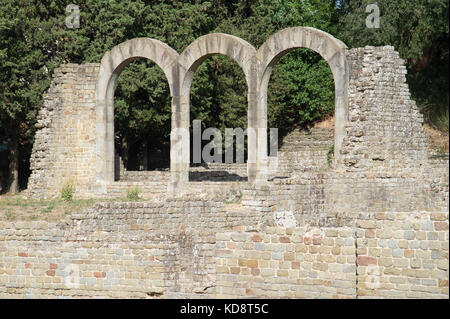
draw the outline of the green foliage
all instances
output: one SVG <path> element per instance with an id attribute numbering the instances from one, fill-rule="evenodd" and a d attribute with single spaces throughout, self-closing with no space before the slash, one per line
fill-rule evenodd
<path id="1" fill-rule="evenodd" d="M 448 73 L 448 63 L 443 62 L 442 65 L 431 65 L 427 68 L 418 70 L 411 70 L 408 74 L 408 80 L 412 94 L 413 99 L 416 101 L 419 108 L 423 114 L 425 122 L 442 131 L 448 132 L 449 130 L 448 116 L 449 104 L 449 97 L 448 88 L 449 84 Z"/>
<path id="2" fill-rule="evenodd" d="M 274 69 L 269 83 L 268 96 L 268 121 L 270 127 L 278 127 L 283 135 L 283 127 L 288 129 L 294 126 L 306 126 L 328 114 L 332 114 L 334 110 L 334 82 L 331 71 L 327 63 L 318 54 L 306 49 L 298 49 L 285 55 Z"/>
<path id="3" fill-rule="evenodd" d="M 75 189 L 73 181 L 67 181 L 63 186 L 61 190 L 61 199 L 64 201 L 69 202 L 73 200 L 73 195 L 75 191 Z"/>
<path id="4" fill-rule="evenodd" d="M 148 37 L 163 41 L 180 53 L 199 36 L 214 32 L 221 32 L 239 36 L 257 48 L 271 35 L 284 28 L 298 26 L 311 26 L 325 31 L 344 41 L 350 48 L 368 45 L 393 45 L 408 64 L 408 80 L 413 96 L 424 113 L 426 121 L 441 129 L 448 130 L 448 0 L 408 0 L 378 1 L 381 14 L 381 28 L 369 30 L 365 24 L 367 14 L 365 8 L 373 0 L 254 0 L 250 1 L 230 0 L 205 1 L 201 0 L 166 1 L 160 0 L 115 1 L 109 0 L 78 0 L 81 16 L 79 29 L 66 28 L 66 6 L 74 1 L 67 0 L 0 0 L 1 9 L 0 14 L 0 143 L 11 149 L 17 139 L 22 157 L 29 157 L 35 131 L 36 116 L 43 103 L 42 95 L 50 84 L 53 70 L 62 63 L 100 62 L 101 57 L 116 45 L 131 38 Z M 141 59 L 134 61 L 124 69 L 119 78 L 115 94 L 116 147 L 126 162 L 129 155 L 142 159 L 144 152 L 168 158 L 169 136 L 171 125 L 170 93 L 166 79 L 161 69 L 152 62 Z M 281 135 L 294 126 L 308 126 L 325 115 L 332 114 L 334 107 L 334 82 L 328 64 L 319 56 L 310 50 L 296 49 L 281 57 L 271 75 L 268 93 L 268 126 L 279 128 Z M 243 72 L 232 59 L 222 56 L 214 56 L 205 60 L 199 67 L 193 80 L 191 94 L 191 120 L 200 119 L 204 127 L 247 127 L 247 85 Z"/>
<path id="5" fill-rule="evenodd" d="M 250 42 L 256 47 L 260 46 L 269 36 L 283 28 L 300 25 L 307 25 L 330 31 L 335 12 L 332 1 L 303 1 L 301 5 L 296 1 L 265 1 L 260 0 L 251 2 L 233 1 L 215 1 L 215 6 L 207 2 L 192 4 L 187 1 L 171 5 L 165 4 L 155 4 L 148 14 L 148 20 L 158 20 L 167 31 L 162 32 L 160 28 L 147 27 L 149 31 L 142 35 L 153 37 L 164 41 L 180 52 L 199 36 L 213 32 L 221 32 L 236 35 Z M 169 89 L 163 72 L 152 62 L 134 61 L 121 74 L 115 94 L 115 119 L 117 136 L 116 145 L 126 162 L 128 153 L 143 153 L 142 147 L 137 149 L 132 146 L 148 143 L 152 155 L 161 151 L 162 146 L 168 147 L 170 128 L 170 106 Z M 269 127 L 288 128 L 299 125 L 307 125 L 325 115 L 333 112 L 334 84 L 331 72 L 326 62 L 318 55 L 311 51 L 299 49 L 289 53 L 281 59 L 274 70 L 270 83 L 268 101 Z M 218 127 L 224 134 L 224 128 L 247 127 L 247 84 L 242 70 L 231 58 L 224 56 L 214 56 L 205 60 L 198 68 L 191 87 L 191 120 L 198 119 L 202 121 L 202 127 Z M 180 15 L 184 18 L 173 24 L 169 22 Z"/>
<path id="6" fill-rule="evenodd" d="M 445 131 L 445 123 L 441 123 L 445 118 L 445 111 L 449 106 L 448 79 L 449 33 L 448 20 L 449 0 L 409 0 L 377 1 L 380 11 L 380 28 L 366 28 L 365 21 L 368 14 L 364 11 L 367 5 L 375 2 L 371 0 L 342 0 L 339 10 L 340 20 L 339 37 L 350 47 L 361 47 L 367 45 L 377 46 L 392 45 L 400 54 L 401 58 L 405 59 L 408 69 L 408 80 L 413 98 L 417 101 L 418 106 L 423 110 L 426 122 Z"/>
<path id="7" fill-rule="evenodd" d="M 375 3 L 371 0 L 342 0 L 340 8 L 340 20 L 341 26 L 339 35 L 344 42 L 351 47 L 359 47 L 367 45 L 379 46 L 386 45 L 393 45 L 404 59 L 416 59 L 423 55 L 436 44 L 436 40 L 446 35 L 448 39 L 448 0 L 417 0 L 413 1 L 407 0 L 383 1 L 378 1 L 377 4 L 380 10 L 380 28 L 366 28 L 366 17 L 370 14 L 365 12 L 367 5 Z M 440 46 L 446 44 L 439 42 Z"/>
<path id="8" fill-rule="evenodd" d="M 140 200 L 140 195 L 139 197 L 140 191 L 140 189 L 138 188 L 133 188 L 128 190 L 127 191 L 127 199 L 130 201 L 136 201 Z"/>

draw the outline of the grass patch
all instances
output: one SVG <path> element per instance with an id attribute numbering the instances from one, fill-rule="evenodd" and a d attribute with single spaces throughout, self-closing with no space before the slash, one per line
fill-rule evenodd
<path id="1" fill-rule="evenodd" d="M 127 191 L 127 196 L 126 196 L 129 201 L 139 201 L 140 199 L 140 195 L 139 197 L 140 191 L 140 189 L 136 187 L 137 188 L 132 188 L 128 190 Z"/>
<path id="2" fill-rule="evenodd" d="M 67 201 L 60 199 L 46 199 L 48 200 L 28 199 L 24 198 L 23 195 L 18 194 L 18 195 L 7 194 L 0 196 L 0 219 L 11 220 L 31 220 L 42 219 L 51 221 L 58 220 L 69 214 L 80 211 L 93 205 L 97 201 L 93 199 L 82 199 Z"/>
<path id="3" fill-rule="evenodd" d="M 74 185 L 75 184 L 71 181 L 69 181 L 64 184 L 62 189 L 61 190 L 61 198 L 63 201 L 70 202 L 73 200 L 73 195 L 75 190 Z"/>

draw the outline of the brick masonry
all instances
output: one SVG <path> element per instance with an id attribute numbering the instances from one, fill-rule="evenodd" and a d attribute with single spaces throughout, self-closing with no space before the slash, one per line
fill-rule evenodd
<path id="1" fill-rule="evenodd" d="M 251 211 L 234 211 L 226 208 L 221 201 L 198 198 L 187 201 L 182 198 L 167 198 L 164 202 L 159 200 L 139 203 L 112 203 L 98 204 L 93 208 L 58 223 L 38 221 L 26 222 L 0 222 L 0 298 L 7 298 L 215 298 L 448 298 L 448 264 L 449 252 L 448 213 L 411 212 L 405 213 L 361 213 L 353 227 L 320 227 L 312 226 L 290 227 L 266 226 L 261 223 L 262 215 Z"/>
<path id="2" fill-rule="evenodd" d="M 119 180 L 108 185 L 105 197 L 123 196 L 130 187 L 140 187 L 147 202 L 101 204 L 59 223 L 33 222 L 0 222 L 0 297 L 97 297 L 176 298 L 180 297 L 335 298 L 448 298 L 448 199 L 449 181 L 448 158 L 431 158 L 422 125 L 423 119 L 409 93 L 404 63 L 392 47 L 365 47 L 348 50 L 349 78 L 349 116 L 338 159 L 328 165 L 328 150 L 334 138 L 333 134 L 317 131 L 308 136 L 295 132 L 286 138 L 280 150 L 277 170 L 272 171 L 268 183 L 255 185 L 247 182 L 246 168 L 238 165 L 214 165 L 190 168 L 189 188 L 175 197 L 166 194 L 169 172 L 127 172 L 122 168 Z M 27 195 L 38 198 L 59 196 L 64 182 L 71 180 L 75 182 L 76 197 L 90 197 L 95 191 L 96 177 L 92 166 L 96 159 L 96 142 L 95 83 L 99 70 L 99 64 L 76 65 L 68 64 L 58 69 L 40 114 L 31 163 L 32 172 Z M 240 205 L 224 205 L 229 194 L 242 196 Z"/>

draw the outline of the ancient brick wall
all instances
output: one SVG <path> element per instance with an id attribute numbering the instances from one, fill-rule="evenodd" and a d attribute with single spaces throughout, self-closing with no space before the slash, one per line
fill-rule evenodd
<path id="1" fill-rule="evenodd" d="M 406 80 L 406 66 L 392 47 L 386 47 L 368 47 L 349 50 L 347 56 L 350 67 L 349 122 L 346 127 L 348 134 L 344 139 L 342 146 L 343 163 L 334 162 L 331 168 L 326 165 L 327 153 L 320 144 L 316 152 L 323 152 L 318 157 L 311 153 L 306 169 L 297 164 L 290 164 L 294 167 L 287 179 L 276 180 L 264 186 L 248 187 L 243 191 L 243 205 L 255 209 L 274 212 L 289 211 L 294 214 L 298 225 L 308 224 L 334 226 L 352 223 L 357 216 L 356 212 L 399 211 L 448 211 L 448 196 L 449 180 L 448 159 L 430 159 L 428 155 L 428 145 L 426 136 L 422 126 L 423 118 L 414 102 L 411 98 Z M 298 163 L 302 163 L 301 158 L 295 153 Z"/>
<path id="2" fill-rule="evenodd" d="M 72 181 L 75 185 L 76 196 L 85 196 L 92 193 L 95 180 L 94 164 L 96 160 L 95 155 L 96 142 L 95 137 L 95 87 L 99 68 L 99 64 L 86 64 L 82 65 L 66 64 L 55 70 L 54 79 L 49 90 L 44 96 L 44 104 L 38 116 L 37 129 L 30 162 L 30 167 L 32 171 L 28 184 L 28 194 L 34 197 L 45 198 L 59 196 L 64 183 Z"/>
<path id="3" fill-rule="evenodd" d="M 429 157 L 427 140 L 422 125 L 423 120 L 407 88 L 404 63 L 392 47 L 366 47 L 346 51 L 350 70 L 349 95 L 349 119 L 341 149 L 341 160 L 328 164 L 329 145 L 334 134 L 316 132 L 310 136 L 296 132 L 287 137 L 279 153 L 279 166 L 266 185 L 251 185 L 246 180 L 245 165 L 219 164 L 191 168 L 191 180 L 184 194 L 174 197 L 165 195 L 170 172 L 126 172 L 123 167 L 117 175 L 121 178 L 107 186 L 105 197 L 124 197 L 128 188 L 141 187 L 141 195 L 152 199 L 145 202 L 99 204 L 60 223 L 32 222 L 0 222 L 0 297 L 137 297 L 141 298 L 214 297 L 379 298 L 448 298 L 448 241 L 449 176 L 448 159 Z M 70 179 L 75 182 L 76 197 L 93 197 L 95 184 L 96 142 L 95 83 L 98 71 L 98 64 L 77 65 L 69 64 L 58 69 L 40 114 L 31 163 L 32 172 L 28 189 L 29 195 L 38 198 L 59 196 L 63 184 Z"/>
<path id="4" fill-rule="evenodd" d="M 445 199 L 448 195 L 448 168 L 430 163 L 427 153 L 427 141 L 422 125 L 423 119 L 410 95 L 406 81 L 404 63 L 392 47 L 367 47 L 348 50 L 347 55 L 350 69 L 348 134 L 342 145 L 343 163 L 335 163 L 331 169 L 328 164 L 328 155 L 334 134 L 323 130 L 313 130 L 311 135 L 295 132 L 285 137 L 278 154 L 278 168 L 269 174 L 269 178 L 290 178 L 290 181 L 272 183 L 276 190 L 286 189 L 285 184 L 307 186 L 314 195 L 309 203 L 306 197 L 290 198 L 290 205 L 299 206 L 292 201 L 296 201 L 305 207 L 321 207 L 325 205 L 340 214 L 353 210 L 361 211 L 368 210 L 448 209 Z M 34 197 L 58 197 L 65 182 L 73 179 L 77 197 L 92 197 L 95 183 L 96 144 L 95 137 L 95 83 L 99 68 L 98 64 L 75 65 L 68 63 L 55 71 L 53 84 L 45 96 L 45 102 L 39 116 L 36 140 L 31 158 L 32 173 L 29 180 L 28 193 Z M 209 168 L 191 167 L 190 181 L 233 181 L 246 182 L 246 165 L 214 164 Z M 149 187 L 143 183 L 137 183 L 139 179 L 151 180 L 140 173 L 127 172 L 128 178 L 121 175 L 122 182 L 109 184 L 107 197 L 115 197 L 132 187 L 141 187 L 144 194 L 165 192 L 167 181 L 159 179 L 159 175 L 166 176 L 164 172 L 156 176 L 152 173 L 151 179 L 160 182 Z"/>
<path id="5" fill-rule="evenodd" d="M 123 297 L 146 298 L 163 296 L 167 298 L 190 297 L 214 297 L 215 277 L 215 237 L 217 232 L 237 230 L 248 225 L 255 225 L 258 216 L 255 212 L 241 211 L 228 211 L 225 215 L 225 209 L 222 201 L 199 197 L 195 198 L 166 198 L 143 203 L 113 203 L 97 204 L 92 208 L 58 223 L 50 223 L 41 221 L 23 222 L 0 222 L 0 297 L 25 297 L 38 298 L 73 297 Z"/>
<path id="6" fill-rule="evenodd" d="M 448 213 L 408 212 L 361 214 L 353 226 L 333 227 L 300 226 L 296 227 L 264 226 L 261 214 L 249 211 L 235 211 L 225 208 L 222 202 L 199 198 L 188 200 L 181 198 L 169 198 L 150 202 L 100 204 L 57 224 L 40 221 L 24 222 L 0 222 L 0 298 L 125 298 L 308 298 L 448 298 L 448 257 L 449 250 Z"/>
<path id="7" fill-rule="evenodd" d="M 218 234 L 216 258 L 217 283 L 216 292 L 218 298 L 246 298 L 250 297 L 269 298 L 356 298 L 356 267 L 355 244 L 351 228 L 325 229 L 304 227 L 292 228 L 267 227 L 264 232 L 235 232 Z"/>

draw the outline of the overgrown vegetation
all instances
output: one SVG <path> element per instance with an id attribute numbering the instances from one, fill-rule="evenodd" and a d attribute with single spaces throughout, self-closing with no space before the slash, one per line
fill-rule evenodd
<path id="1" fill-rule="evenodd" d="M 64 201 L 69 202 L 73 200 L 73 197 L 75 190 L 73 181 L 67 181 L 63 186 L 61 190 L 61 199 Z"/>
<path id="2" fill-rule="evenodd" d="M 129 201 L 136 201 L 140 200 L 140 189 L 136 187 L 137 188 L 134 188 L 127 190 L 127 196 L 126 196 Z"/>

